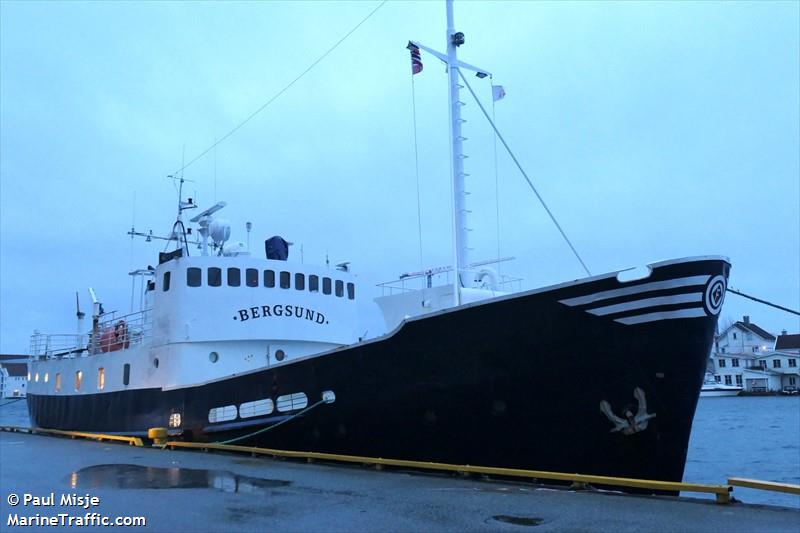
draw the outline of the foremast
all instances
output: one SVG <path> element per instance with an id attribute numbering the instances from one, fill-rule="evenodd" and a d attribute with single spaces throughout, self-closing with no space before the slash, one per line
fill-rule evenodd
<path id="1" fill-rule="evenodd" d="M 474 284 L 473 273 L 470 269 L 469 245 L 467 216 L 470 212 L 466 206 L 466 196 L 465 177 L 469 175 L 464 170 L 464 160 L 467 156 L 463 153 L 463 143 L 466 139 L 462 134 L 462 125 L 465 121 L 461 115 L 461 107 L 466 104 L 460 100 L 459 68 L 474 71 L 479 78 L 484 78 L 490 75 L 487 71 L 461 61 L 457 58 L 457 48 L 465 42 L 464 34 L 454 30 L 453 0 L 446 0 L 447 24 L 446 42 L 447 54 L 443 54 L 412 40 L 412 44 L 435 56 L 446 64 L 449 78 L 449 89 L 448 93 L 451 125 L 450 130 L 452 162 L 451 166 L 452 178 L 454 229 L 454 269 L 456 273 L 453 280 L 454 305 L 461 305 L 461 287 L 470 287 Z"/>
<path id="2" fill-rule="evenodd" d="M 469 245 L 467 221 L 466 197 L 463 144 L 462 125 L 461 108 L 464 104 L 460 100 L 460 92 L 461 86 L 458 79 L 458 68 L 457 47 L 464 42 L 463 34 L 455 32 L 454 25 L 453 0 L 446 0 L 447 22 L 446 40 L 447 44 L 447 61 L 449 80 L 449 95 L 450 107 L 452 155 L 453 210 L 454 220 L 454 272 L 454 305 L 458 306 L 461 302 L 460 293 L 460 288 L 466 284 L 467 272 L 463 270 L 469 263 Z"/>

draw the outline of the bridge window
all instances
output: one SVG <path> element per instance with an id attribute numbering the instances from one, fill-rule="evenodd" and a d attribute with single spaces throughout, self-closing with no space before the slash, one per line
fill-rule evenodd
<path id="1" fill-rule="evenodd" d="M 164 273 L 163 278 L 162 289 L 164 292 L 168 291 L 170 287 L 171 274 L 172 273 L 168 271 Z"/>
<path id="2" fill-rule="evenodd" d="M 323 277 L 323 294 L 330 295 L 331 293 L 331 279 L 327 277 Z"/>
<path id="3" fill-rule="evenodd" d="M 209 286 L 213 286 L 216 287 L 221 286 L 222 277 L 221 273 L 221 269 L 216 267 L 209 267 L 208 270 L 208 277 L 207 281 Z"/>
<path id="4" fill-rule="evenodd" d="M 128 384 L 129 386 L 130 378 L 130 364 L 125 363 L 123 369 L 123 385 L 127 386 Z"/>
<path id="5" fill-rule="evenodd" d="M 102 367 L 98 369 L 97 386 L 98 390 L 102 390 L 104 389 L 105 381 L 105 371 L 103 367 Z"/>
<path id="6" fill-rule="evenodd" d="M 286 271 L 281 271 L 280 274 L 280 287 L 284 289 L 286 289 L 290 288 L 290 273 Z"/>
<path id="7" fill-rule="evenodd" d="M 319 277 L 316 275 L 310 275 L 309 278 L 309 291 L 312 292 L 318 292 L 319 290 Z"/>
<path id="8" fill-rule="evenodd" d="M 61 375 L 60 373 L 56 373 L 55 380 L 55 392 L 60 392 L 61 388 Z"/>
<path id="9" fill-rule="evenodd" d="M 82 380 L 82 371 L 77 371 L 75 374 L 75 391 L 79 391 L 81 386 Z"/>
<path id="10" fill-rule="evenodd" d="M 227 268 L 227 282 L 228 286 L 238 287 L 241 283 L 241 273 L 239 268 Z"/>
<path id="11" fill-rule="evenodd" d="M 335 295 L 338 297 L 342 297 L 344 294 L 344 285 L 343 281 L 340 280 L 336 280 L 335 285 Z"/>
<path id="12" fill-rule="evenodd" d="M 354 283 L 348 283 L 347 286 L 347 291 L 348 299 L 353 300 L 354 300 L 355 296 L 355 288 Z"/>
<path id="13" fill-rule="evenodd" d="M 199 268 L 192 267 L 187 269 L 187 285 L 190 287 L 199 287 L 201 284 L 201 269 Z"/>
<path id="14" fill-rule="evenodd" d="M 304 290 L 305 288 L 305 275 L 302 273 L 296 273 L 295 276 L 295 288 L 298 290 Z"/>
<path id="15" fill-rule="evenodd" d="M 272 270 L 265 270 L 264 273 L 264 286 L 270 288 L 274 287 L 275 285 L 275 272 Z"/>
<path id="16" fill-rule="evenodd" d="M 246 286 L 251 287 L 258 287 L 258 270 L 253 268 L 247 268 L 246 271 Z"/>

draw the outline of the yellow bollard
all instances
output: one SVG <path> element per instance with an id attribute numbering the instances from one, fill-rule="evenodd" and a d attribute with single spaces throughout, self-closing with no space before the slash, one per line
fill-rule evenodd
<path id="1" fill-rule="evenodd" d="M 166 444 L 167 440 L 167 429 L 162 427 L 157 427 L 148 429 L 148 438 L 152 440 L 154 446 L 162 446 Z"/>

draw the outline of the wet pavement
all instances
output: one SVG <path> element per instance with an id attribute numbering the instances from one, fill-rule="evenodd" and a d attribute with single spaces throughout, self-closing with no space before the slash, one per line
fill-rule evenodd
<path id="1" fill-rule="evenodd" d="M 410 473 L 396 470 L 378 471 L 368 467 L 315 464 L 229 454 L 154 449 L 45 436 L 0 432 L 0 532 L 50 530 L 54 527 L 29 527 L 21 522 L 73 515 L 73 526 L 54 528 L 87 531 L 113 531 L 118 528 L 94 525 L 101 517 L 145 517 L 147 525 L 119 528 L 128 531 L 516 531 L 714 531 L 800 531 L 800 510 L 740 504 L 717 505 L 706 500 L 621 495 L 613 493 L 555 490 L 528 485 L 436 474 Z M 76 525 L 79 518 L 90 526 Z"/>

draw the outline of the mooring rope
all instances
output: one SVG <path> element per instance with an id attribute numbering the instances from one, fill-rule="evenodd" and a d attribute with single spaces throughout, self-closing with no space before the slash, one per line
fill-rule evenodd
<path id="1" fill-rule="evenodd" d="M 800 312 L 795 310 L 784 307 L 780 305 L 769 302 L 743 293 L 728 286 L 727 291 L 740 296 L 744 297 L 762 304 L 776 308 L 792 314 L 800 316 Z"/>
<path id="2" fill-rule="evenodd" d="M 17 402 L 17 401 L 25 399 L 26 398 L 15 398 L 10 401 L 0 404 L 0 408 L 1 407 Z"/>

